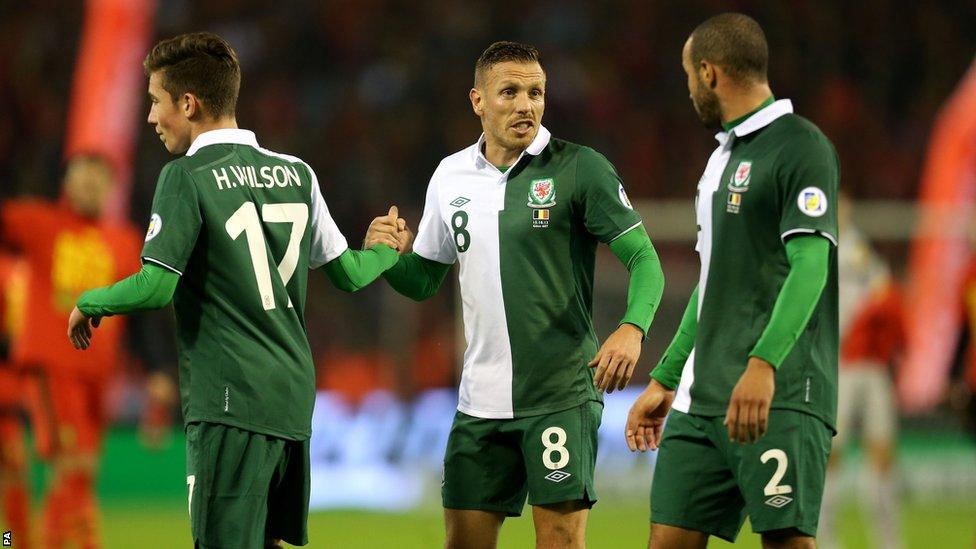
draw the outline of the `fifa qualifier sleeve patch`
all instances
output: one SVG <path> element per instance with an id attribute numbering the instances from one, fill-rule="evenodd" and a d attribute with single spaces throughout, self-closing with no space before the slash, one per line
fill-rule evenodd
<path id="1" fill-rule="evenodd" d="M 151 216 L 146 235 L 145 236 L 145 242 L 148 242 L 158 235 L 162 228 L 162 220 L 159 214 L 153 213 Z"/>
<path id="2" fill-rule="evenodd" d="M 802 213 L 810 217 L 821 217 L 827 212 L 828 204 L 826 194 L 819 188 L 811 186 L 801 190 L 797 198 L 797 206 Z"/>

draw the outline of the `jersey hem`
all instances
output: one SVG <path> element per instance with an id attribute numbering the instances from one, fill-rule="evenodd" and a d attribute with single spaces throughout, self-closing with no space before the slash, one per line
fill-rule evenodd
<path id="1" fill-rule="evenodd" d="M 551 406 L 528 408 L 517 412 L 503 411 L 489 411 L 477 410 L 473 408 L 459 404 L 457 410 L 467 415 L 481 419 L 518 419 L 550 414 L 559 412 L 576 407 L 591 401 L 599 402 L 603 406 L 603 401 L 598 398 L 594 398 L 590 396 L 585 396 L 582 398 Z"/>
<path id="2" fill-rule="evenodd" d="M 208 416 L 193 416 L 184 420 L 184 427 L 196 422 L 215 423 L 234 427 L 256 433 L 294 441 L 301 441 L 308 440 L 311 434 L 310 430 L 305 432 L 285 431 L 279 430 L 265 426 L 257 425 L 231 419 Z"/>
<path id="3" fill-rule="evenodd" d="M 836 435 L 836 428 L 833 422 L 823 414 L 810 410 L 809 407 L 793 403 L 782 403 L 771 406 L 771 410 L 785 410 L 799 412 L 814 417 L 822 422 Z M 724 416 L 727 411 L 727 407 L 720 410 L 717 408 L 696 406 L 693 404 L 689 407 L 689 411 L 682 411 L 687 414 L 705 417 L 715 417 Z"/>

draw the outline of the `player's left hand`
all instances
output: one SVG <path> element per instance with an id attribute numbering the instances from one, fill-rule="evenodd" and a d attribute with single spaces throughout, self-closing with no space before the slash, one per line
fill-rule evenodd
<path id="1" fill-rule="evenodd" d="M 86 350 L 91 344 L 93 333 L 91 328 L 98 328 L 102 317 L 87 317 L 75 306 L 69 316 L 68 329 L 67 334 L 75 349 Z"/>
<path id="2" fill-rule="evenodd" d="M 775 369 L 769 362 L 757 357 L 750 357 L 746 369 L 733 389 L 724 423 L 728 430 L 730 441 L 744 443 L 751 443 L 759 440 L 767 432 L 769 413 L 775 389 Z"/>
<path id="3" fill-rule="evenodd" d="M 641 330 L 632 324 L 623 323 L 615 332 L 609 336 L 592 360 L 587 364 L 591 368 L 596 368 L 594 382 L 598 390 L 612 393 L 615 388 L 621 390 L 629 383 L 641 351 L 641 344 L 643 337 Z"/>

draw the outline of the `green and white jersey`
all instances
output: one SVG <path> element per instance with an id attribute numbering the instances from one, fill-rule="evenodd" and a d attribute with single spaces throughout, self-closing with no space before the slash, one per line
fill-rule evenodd
<path id="1" fill-rule="evenodd" d="M 706 416 L 724 415 L 734 387 L 746 367 L 749 355 L 768 323 L 777 297 L 790 268 L 784 242 L 792 235 L 808 233 L 820 234 L 831 242 L 827 285 L 806 327 L 777 372 L 773 407 L 809 412 L 832 426 L 836 416 L 838 347 L 837 200 L 840 166 L 833 146 L 814 124 L 794 114 L 790 100 L 779 100 L 763 108 L 732 129 L 716 136 L 720 145 L 711 156 L 699 182 L 696 203 L 698 238 L 696 247 L 701 259 L 698 318 L 695 346 L 684 367 L 673 407 L 679 411 Z"/>
<path id="2" fill-rule="evenodd" d="M 331 217 L 312 169 L 299 159 L 260 148 L 252 131 L 225 129 L 206 132 L 197 137 L 184 157 L 170 162 L 162 170 L 155 193 L 150 224 L 142 254 L 143 261 L 158 264 L 181 275 L 174 299 L 178 327 L 180 383 L 184 422 L 205 421 L 225 424 L 265 434 L 298 440 L 308 438 L 315 391 L 314 370 L 303 317 L 308 272 L 339 256 L 348 246 Z"/>
<path id="3" fill-rule="evenodd" d="M 466 343 L 458 410 L 479 418 L 514 418 L 550 413 L 602 398 L 594 387 L 588 363 L 599 349 L 591 318 L 595 252 L 598 242 L 607 243 L 642 223 L 627 199 L 620 178 L 606 158 L 589 148 L 556 139 L 542 126 L 536 138 L 505 174 L 486 160 L 482 153 L 484 135 L 477 143 L 443 160 L 430 179 L 423 216 L 413 250 L 424 258 L 446 264 L 460 263 L 460 282 Z"/>

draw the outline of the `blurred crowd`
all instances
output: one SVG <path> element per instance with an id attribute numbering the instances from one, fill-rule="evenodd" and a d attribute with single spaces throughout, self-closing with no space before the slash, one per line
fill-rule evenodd
<path id="1" fill-rule="evenodd" d="M 419 220 L 426 181 L 440 158 L 473 142 L 481 131 L 468 103 L 474 60 L 489 43 L 501 39 L 526 41 L 540 48 L 548 77 L 546 125 L 559 137 L 584 143 L 604 153 L 617 167 L 634 199 L 690 198 L 714 141 L 694 116 L 679 59 L 685 37 L 705 16 L 732 9 L 747 12 L 764 25 L 770 45 L 770 80 L 777 97 L 793 99 L 797 112 L 815 121 L 836 144 L 842 163 L 842 186 L 855 198 L 913 199 L 932 119 L 976 53 L 976 3 L 948 0 L 935 3 L 870 0 L 850 2 L 777 1 L 597 2 L 538 1 L 517 6 L 439 0 L 403 1 L 375 0 L 265 3 L 254 0 L 160 0 L 156 23 L 157 38 L 194 30 L 212 30 L 226 37 L 239 53 L 244 73 L 238 115 L 240 126 L 255 130 L 263 146 L 304 157 L 316 170 L 334 217 L 352 244 L 358 242 L 370 219 L 395 202 L 414 227 Z M 62 143 L 70 87 L 83 13 L 81 1 L 40 0 L 0 3 L 0 95 L 5 107 L 0 123 L 0 200 L 25 195 L 57 197 L 63 172 Z M 422 306 L 400 304 L 380 283 L 356 296 L 336 295 L 320 277 L 311 277 L 309 314 L 313 348 L 323 363 L 350 364 L 365 383 L 420 388 L 451 383 L 456 349 L 453 284 L 447 284 L 435 300 Z M 169 159 L 148 125 L 140 132 L 130 215 L 139 227 L 145 223 L 158 170 Z M 137 357 L 152 363 L 172 363 L 176 356 L 161 338 L 148 336 L 137 346 Z M 407 344 L 416 367 L 406 374 L 389 365 L 393 351 Z M 160 318 L 134 330 L 156 334 L 167 320 Z M 321 384 L 357 384 L 346 376 L 322 376 Z M 409 322 L 396 320 L 397 307 L 414 311 Z M 112 105 L 96 105 L 109 117 Z M 388 316 L 361 312 L 389 310 Z"/>

